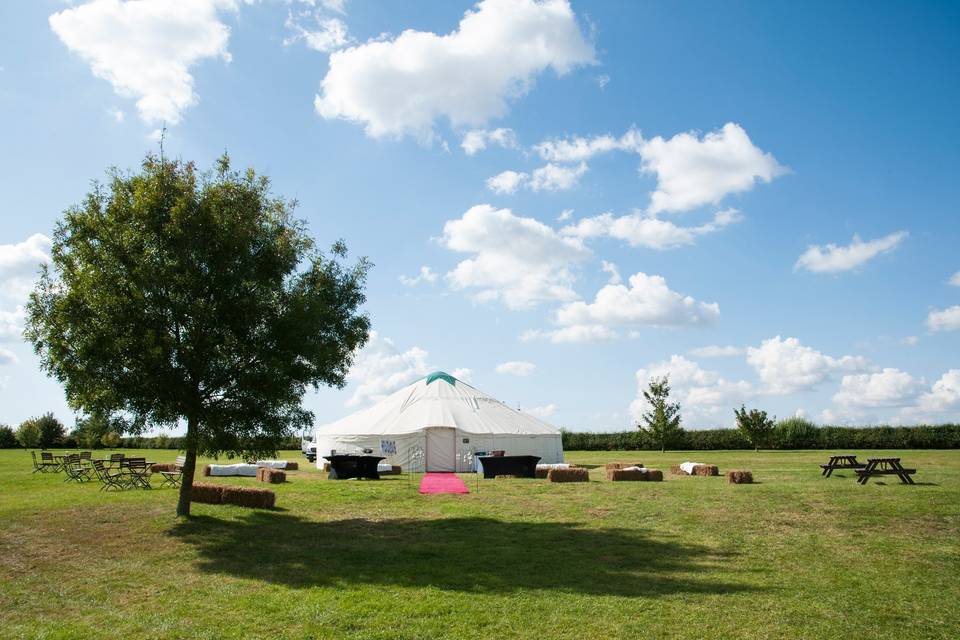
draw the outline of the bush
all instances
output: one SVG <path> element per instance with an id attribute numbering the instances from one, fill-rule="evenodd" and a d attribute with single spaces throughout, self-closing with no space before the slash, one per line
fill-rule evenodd
<path id="1" fill-rule="evenodd" d="M 830 449 L 834 450 L 853 449 L 960 449 L 960 424 L 922 425 L 907 427 L 859 427 L 819 426 L 801 417 L 782 420 L 773 431 L 772 447 L 776 449 Z M 609 450 L 658 450 L 659 446 L 644 438 L 643 432 L 632 431 L 609 433 L 581 433 L 562 431 L 563 449 L 592 451 Z M 676 448 L 682 450 L 732 450 L 753 448 L 749 441 L 736 429 L 722 429 L 685 431 Z"/>
<path id="2" fill-rule="evenodd" d="M 46 449 L 58 444 L 62 444 L 65 433 L 65 427 L 60 421 L 56 419 L 52 413 L 47 413 L 36 419 L 37 425 L 39 429 L 39 445 Z"/>
<path id="3" fill-rule="evenodd" d="M 40 430 L 39 425 L 36 420 L 31 418 L 23 422 L 18 428 L 16 435 L 17 439 L 24 448 L 35 448 L 39 446 L 40 442 Z"/>
<path id="4" fill-rule="evenodd" d="M 754 446 L 755 450 L 759 450 L 760 446 L 769 447 L 775 424 L 774 419 L 768 418 L 766 411 L 752 409 L 748 412 L 743 404 L 739 410 L 735 409 L 736 424 L 739 431 Z"/>
<path id="5" fill-rule="evenodd" d="M 16 434 L 12 428 L 6 425 L 0 425 L 0 448 L 5 449 L 16 448 L 20 446 L 17 439 Z"/>
<path id="6" fill-rule="evenodd" d="M 819 435 L 818 428 L 813 422 L 801 417 L 792 417 L 780 421 L 774 430 L 773 439 L 777 448 L 784 449 L 802 449 L 817 448 L 819 444 Z"/>
<path id="7" fill-rule="evenodd" d="M 110 448 L 117 448 L 121 441 L 120 435 L 115 431 L 110 431 L 102 436 L 101 442 L 105 447 Z"/>

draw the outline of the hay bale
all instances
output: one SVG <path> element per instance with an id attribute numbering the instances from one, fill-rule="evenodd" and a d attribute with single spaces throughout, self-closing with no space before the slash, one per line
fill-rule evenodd
<path id="1" fill-rule="evenodd" d="M 211 466 L 212 465 L 208 464 L 203 467 L 202 474 L 204 476 L 211 476 Z"/>
<path id="2" fill-rule="evenodd" d="M 538 466 L 535 470 L 535 478 L 540 479 L 546 479 L 551 468 L 549 467 L 542 467 L 542 468 Z"/>
<path id="3" fill-rule="evenodd" d="M 719 471 L 717 465 L 701 464 L 694 466 L 692 475 L 699 476 L 715 476 L 719 475 Z"/>
<path id="4" fill-rule="evenodd" d="M 727 479 L 730 484 L 748 484 L 753 483 L 752 472 L 748 470 L 733 470 L 727 472 Z"/>
<path id="5" fill-rule="evenodd" d="M 298 462 L 287 462 L 286 466 L 285 467 L 285 471 L 294 471 L 299 470 L 299 467 Z"/>
<path id="6" fill-rule="evenodd" d="M 151 473 L 168 472 L 174 472 L 178 470 L 176 463 L 157 463 L 150 466 Z"/>
<path id="7" fill-rule="evenodd" d="M 211 504 L 222 504 L 223 491 L 225 487 L 222 485 L 217 485 L 201 483 L 193 483 L 191 493 L 191 502 Z"/>
<path id="8" fill-rule="evenodd" d="M 612 470 L 621 469 L 632 467 L 639 467 L 643 468 L 645 466 L 641 463 L 631 463 L 614 462 L 610 463 L 606 463 L 605 468 L 608 472 Z"/>
<path id="9" fill-rule="evenodd" d="M 685 471 L 678 465 L 672 465 L 670 469 L 671 474 L 678 475 L 690 475 Z"/>
<path id="10" fill-rule="evenodd" d="M 273 508 L 275 505 L 275 494 L 272 490 L 246 487 L 232 486 L 224 486 L 222 489 L 222 503 L 251 508 Z"/>
<path id="11" fill-rule="evenodd" d="M 286 473 L 281 470 L 264 467 L 258 468 L 256 477 L 258 481 L 263 482 L 276 484 L 285 482 L 286 478 Z"/>
<path id="12" fill-rule="evenodd" d="M 547 475 L 547 479 L 551 482 L 589 482 L 589 472 L 587 469 L 578 467 L 571 467 L 569 468 L 556 468 L 550 469 Z"/>
<path id="13" fill-rule="evenodd" d="M 622 481 L 646 481 L 647 472 L 636 469 L 609 469 L 607 472 L 608 479 L 615 482 Z"/>
<path id="14" fill-rule="evenodd" d="M 645 481 L 663 481 L 664 475 L 661 470 L 653 469 L 647 469 L 645 476 L 646 476 Z"/>

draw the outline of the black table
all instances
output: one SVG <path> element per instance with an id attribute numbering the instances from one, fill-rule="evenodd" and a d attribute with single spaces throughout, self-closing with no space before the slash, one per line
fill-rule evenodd
<path id="1" fill-rule="evenodd" d="M 524 477 L 535 478 L 536 466 L 542 457 L 529 455 L 519 456 L 478 456 L 483 469 L 484 478 L 493 478 L 500 475 L 510 475 L 518 477 Z"/>
<path id="2" fill-rule="evenodd" d="M 819 465 L 822 470 L 821 475 L 829 478 L 834 470 L 843 469 L 863 469 L 866 465 L 857 461 L 856 456 L 852 454 L 839 454 L 837 455 L 831 455 L 828 463 Z"/>
<path id="3" fill-rule="evenodd" d="M 904 468 L 900 462 L 900 458 L 870 458 L 864 468 L 856 471 L 858 475 L 858 484 L 865 485 L 870 477 L 884 475 L 897 475 L 903 484 L 915 484 L 913 480 L 910 476 L 916 473 L 916 469 L 910 469 Z"/>
<path id="4" fill-rule="evenodd" d="M 363 455 L 334 455 L 322 457 L 330 463 L 331 470 L 327 478 L 334 479 L 365 478 L 379 480 L 378 463 L 386 457 Z"/>

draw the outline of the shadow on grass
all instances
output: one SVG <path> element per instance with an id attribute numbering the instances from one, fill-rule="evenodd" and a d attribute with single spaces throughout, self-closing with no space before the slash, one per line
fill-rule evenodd
<path id="1" fill-rule="evenodd" d="M 731 556 L 705 547 L 651 539 L 643 531 L 620 529 L 586 529 L 570 523 L 507 522 L 482 518 L 457 518 L 434 520 L 399 519 L 380 521 L 355 519 L 326 522 L 311 521 L 283 513 L 257 511 L 232 522 L 202 515 L 177 524 L 170 534 L 198 550 L 200 571 L 258 580 L 297 588 L 361 584 L 433 588 L 475 592 L 511 592 L 521 590 L 553 590 L 571 593 L 653 597 L 681 593 L 730 593 L 759 590 L 752 586 L 710 579 L 710 572 L 729 569 L 727 562 Z"/>

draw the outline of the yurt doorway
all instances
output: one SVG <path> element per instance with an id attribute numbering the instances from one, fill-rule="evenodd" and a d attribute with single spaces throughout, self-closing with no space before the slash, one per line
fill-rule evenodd
<path id="1" fill-rule="evenodd" d="M 453 472 L 456 468 L 456 429 L 445 427 L 426 428 L 426 471 L 437 472 Z"/>

